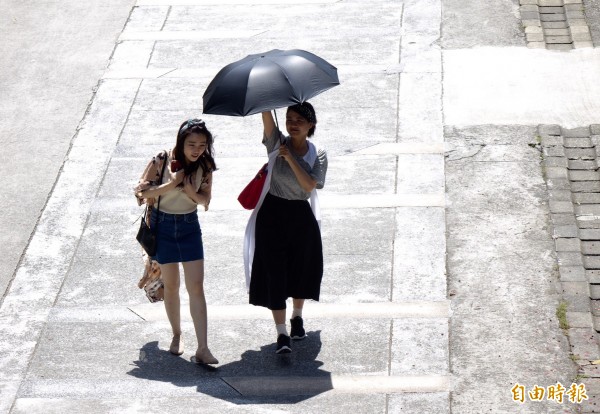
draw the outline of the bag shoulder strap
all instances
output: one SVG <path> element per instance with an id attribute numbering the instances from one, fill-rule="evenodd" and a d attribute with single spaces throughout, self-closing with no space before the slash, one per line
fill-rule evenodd
<path id="1" fill-rule="evenodd" d="M 164 149 L 162 153 L 163 155 L 163 163 L 161 169 L 159 181 L 159 185 L 162 185 L 165 167 L 166 167 L 168 156 L 168 152 Z M 157 206 L 157 211 L 160 211 L 160 204 L 161 196 L 158 197 Z"/>
<path id="2" fill-rule="evenodd" d="M 166 164 L 166 162 L 168 154 L 166 150 L 162 152 L 158 155 L 163 155 L 164 159 L 163 160 L 163 164 L 161 168 L 160 173 L 158 185 L 161 185 L 163 177 Z M 144 216 L 146 218 L 146 222 L 149 227 L 150 227 L 150 216 L 151 210 L 153 207 L 152 205 L 148 205 L 147 204 L 146 209 Z M 160 211 L 160 204 L 161 196 L 159 196 L 157 202 L 157 208 L 156 206 L 157 211 Z M 157 220 L 156 227 L 158 226 L 158 222 Z"/>

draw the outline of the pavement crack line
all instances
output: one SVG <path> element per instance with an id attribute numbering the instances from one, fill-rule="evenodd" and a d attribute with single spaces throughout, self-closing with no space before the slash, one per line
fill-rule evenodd
<path id="1" fill-rule="evenodd" d="M 169 4 L 165 18 L 163 21 L 163 22 L 159 31 L 164 31 L 164 29 L 168 20 L 169 20 L 172 10 L 173 6 Z"/>
<path id="2" fill-rule="evenodd" d="M 231 384 L 224 378 L 219 378 L 219 379 L 238 394 L 239 394 L 240 397 L 244 397 L 244 394 L 243 394 Z"/>
<path id="3" fill-rule="evenodd" d="M 174 68 L 164 73 L 157 77 L 158 78 L 162 78 L 171 73 L 176 71 L 177 69 L 178 68 Z"/>
<path id="4" fill-rule="evenodd" d="M 456 157 L 452 157 L 452 153 L 457 152 L 457 150 L 450 150 L 446 152 L 445 157 L 446 157 L 448 162 L 451 162 L 475 157 L 476 156 L 480 153 L 482 149 L 486 147 L 486 144 L 477 144 L 472 147 L 478 147 L 467 151 L 467 152 L 464 156 Z"/>
<path id="5" fill-rule="evenodd" d="M 147 321 L 142 315 L 134 310 L 130 307 L 126 308 L 132 313 L 140 318 L 141 320 L 146 321 Z"/>
<path id="6" fill-rule="evenodd" d="M 389 337 L 388 358 L 388 376 L 392 376 L 392 367 L 393 347 L 393 339 L 394 323 L 394 319 L 391 319 Z"/>

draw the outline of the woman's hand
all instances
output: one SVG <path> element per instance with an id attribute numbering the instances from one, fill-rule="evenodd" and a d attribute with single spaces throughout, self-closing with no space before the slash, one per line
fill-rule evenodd
<path id="1" fill-rule="evenodd" d="M 149 181 L 147 177 L 154 177 L 159 178 L 159 174 L 158 171 L 162 171 L 162 166 L 159 170 L 157 163 L 154 158 L 148 165 L 141 179 L 136 187 L 134 187 L 134 192 L 140 205 L 145 198 L 148 204 L 152 204 L 154 199 L 168 192 L 176 189 L 183 181 L 185 174 L 183 170 L 174 173 L 169 166 L 165 166 L 164 174 L 168 174 L 169 178 L 168 182 L 163 184 L 157 181 Z"/>
<path id="2" fill-rule="evenodd" d="M 289 164 L 292 159 L 293 158 L 290 152 L 288 147 L 285 145 L 281 145 L 279 149 L 279 153 L 278 155 L 283 158 L 284 158 Z"/>
<path id="3" fill-rule="evenodd" d="M 178 186 L 180 184 L 184 181 L 185 175 L 184 170 L 180 170 L 176 172 L 172 172 L 169 165 L 169 167 L 170 181 L 174 183 L 175 186 Z"/>
<path id="4" fill-rule="evenodd" d="M 183 190 L 188 197 L 190 197 L 193 201 L 197 202 L 197 195 L 195 183 L 194 175 L 189 175 L 184 178 L 183 183 L 184 183 Z"/>
<path id="5" fill-rule="evenodd" d="M 145 203 L 149 205 L 153 205 L 154 199 L 147 196 L 144 192 L 147 190 L 151 189 L 152 185 L 151 181 L 145 180 L 140 180 L 137 186 L 133 188 L 136 199 L 139 206 Z"/>
<path id="6" fill-rule="evenodd" d="M 135 196 L 139 198 L 143 198 L 143 196 L 142 192 L 146 190 L 151 187 L 151 183 L 146 180 L 144 180 L 139 182 L 137 186 L 134 187 L 134 192 Z"/>
<path id="7" fill-rule="evenodd" d="M 206 212 L 208 209 L 208 205 L 210 202 L 210 188 L 205 184 L 201 184 L 201 188 L 200 193 L 196 191 L 197 186 L 195 180 L 195 174 L 185 177 L 184 182 L 183 190 L 185 194 L 197 204 L 203 204 Z"/>
<path id="8" fill-rule="evenodd" d="M 300 185 L 304 191 L 310 193 L 316 186 L 316 182 L 298 163 L 291 153 L 289 149 L 286 145 L 280 145 L 279 152 L 278 156 L 284 158 L 294 173 Z"/>

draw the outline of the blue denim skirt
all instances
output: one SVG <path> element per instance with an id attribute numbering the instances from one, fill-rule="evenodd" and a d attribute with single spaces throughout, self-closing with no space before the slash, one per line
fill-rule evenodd
<path id="1" fill-rule="evenodd" d="M 153 209 L 150 224 L 151 229 L 157 229 L 157 252 L 154 258 L 160 264 L 184 262 L 199 260 L 203 260 L 204 256 L 202 236 L 197 212 L 185 214 L 170 214 Z"/>

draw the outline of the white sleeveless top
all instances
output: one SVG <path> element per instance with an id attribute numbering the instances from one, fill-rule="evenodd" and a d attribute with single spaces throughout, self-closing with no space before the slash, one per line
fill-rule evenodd
<path id="1" fill-rule="evenodd" d="M 176 188 L 162 195 L 160 199 L 160 211 L 171 214 L 184 214 L 191 213 L 197 210 L 197 204 L 191 198 L 187 196 L 183 190 L 183 187 L 176 187 Z M 202 185 L 203 181 L 203 171 L 200 166 L 196 172 L 196 182 L 197 186 L 196 191 L 198 191 Z M 165 168 L 165 172 L 162 183 L 167 183 L 170 181 L 170 177 L 168 173 L 168 168 Z M 168 155 L 166 162 L 171 163 L 171 157 Z"/>

